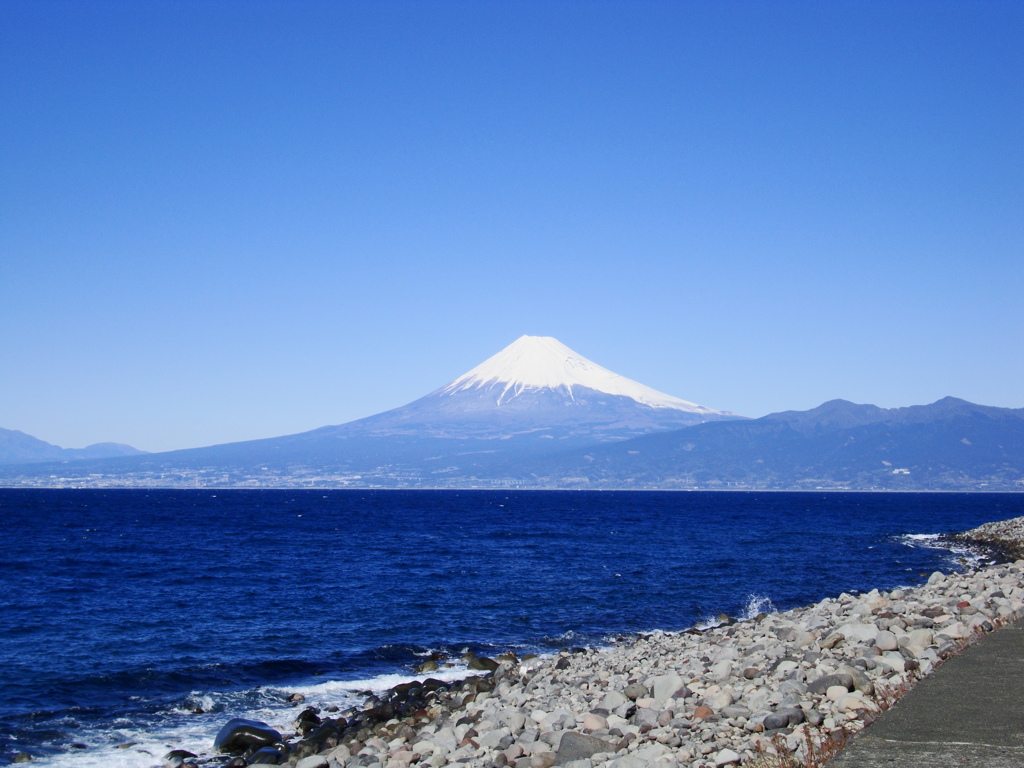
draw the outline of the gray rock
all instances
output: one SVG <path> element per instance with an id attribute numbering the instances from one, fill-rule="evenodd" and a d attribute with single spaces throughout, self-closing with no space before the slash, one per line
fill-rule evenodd
<path id="1" fill-rule="evenodd" d="M 638 708 L 632 719 L 633 724 L 643 729 L 645 727 L 652 729 L 658 726 L 659 712 L 648 708 Z"/>
<path id="2" fill-rule="evenodd" d="M 723 708 L 720 712 L 721 715 L 727 718 L 750 718 L 751 712 L 748 708 L 738 705 L 731 705 Z"/>
<path id="3" fill-rule="evenodd" d="M 571 762 L 589 758 L 593 755 L 604 752 L 614 753 L 617 746 L 598 738 L 573 731 L 567 731 L 562 733 L 556 754 L 555 765 L 565 765 Z"/>
<path id="4" fill-rule="evenodd" d="M 829 687 L 836 686 L 844 686 L 848 691 L 854 689 L 854 678 L 848 673 L 838 673 L 823 676 L 807 685 L 807 691 L 814 694 L 824 694 Z"/>
<path id="5" fill-rule="evenodd" d="M 624 689 L 623 693 L 628 699 L 633 700 L 649 696 L 650 692 L 647 687 L 640 683 L 631 683 Z"/>
<path id="6" fill-rule="evenodd" d="M 653 698 L 663 702 L 674 696 L 675 692 L 682 688 L 684 683 L 683 679 L 677 674 L 672 673 L 664 675 L 658 676 L 654 678 L 653 687 Z"/>
<path id="7" fill-rule="evenodd" d="M 615 759 L 609 764 L 609 768 L 649 768 L 649 763 L 645 760 L 638 757 L 626 755 Z"/>
<path id="8" fill-rule="evenodd" d="M 804 719 L 803 711 L 797 707 L 784 708 L 770 714 L 764 718 L 763 725 L 766 730 L 772 730 L 800 724 Z"/>
<path id="9" fill-rule="evenodd" d="M 839 672 L 841 674 L 847 674 L 851 677 L 852 685 L 852 689 L 869 695 L 874 692 L 874 685 L 870 677 L 860 667 L 853 665 L 844 665 Z M 871 664 L 866 669 L 873 669 L 876 665 L 871 660 L 863 660 Z"/>
<path id="10" fill-rule="evenodd" d="M 526 722 L 526 718 L 525 714 L 517 710 L 513 710 L 505 716 L 504 721 L 513 734 L 517 733 L 523 729 Z"/>
<path id="11" fill-rule="evenodd" d="M 616 691 L 610 691 L 604 698 L 601 703 L 601 708 L 609 711 L 610 712 L 615 710 L 624 705 L 629 703 L 627 697 L 620 692 Z"/>
<path id="12" fill-rule="evenodd" d="M 876 635 L 874 643 L 876 647 L 883 651 L 893 651 L 898 649 L 898 642 L 895 634 L 887 630 L 882 630 Z"/>

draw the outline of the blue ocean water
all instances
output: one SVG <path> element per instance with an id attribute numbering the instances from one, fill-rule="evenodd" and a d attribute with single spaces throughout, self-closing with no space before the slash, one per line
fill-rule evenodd
<path id="1" fill-rule="evenodd" d="M 939 547 L 927 535 L 968 529 L 984 522 L 1024 515 L 1024 494 L 795 493 L 195 490 L 0 490 L 0 765 L 25 750 L 47 765 L 154 766 L 169 748 L 210 749 L 213 733 L 229 716 L 244 714 L 282 725 L 288 722 L 287 693 L 301 690 L 314 704 L 346 704 L 360 690 L 392 685 L 432 651 L 496 653 L 504 649 L 551 651 L 567 645 L 599 644 L 620 633 L 685 628 L 723 611 L 737 616 L 757 607 L 791 608 L 839 593 L 920 583 L 934 569 L 956 567 L 957 554 Z M 460 675 L 458 665 L 439 674 Z"/>

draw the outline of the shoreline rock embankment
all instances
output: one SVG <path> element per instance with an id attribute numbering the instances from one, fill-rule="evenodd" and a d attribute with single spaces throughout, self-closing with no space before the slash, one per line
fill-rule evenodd
<path id="1" fill-rule="evenodd" d="M 1012 561 L 1024 559 L 1024 516 L 984 524 L 971 530 L 946 537 L 947 541 L 983 551 L 1000 560 Z"/>
<path id="2" fill-rule="evenodd" d="M 716 768 L 733 765 L 773 768 L 819 765 L 940 663 L 989 631 L 1024 617 L 1024 558 L 959 573 L 934 573 L 919 587 L 840 595 L 811 605 L 700 630 L 650 633 L 607 648 L 566 650 L 550 657 L 518 658 L 512 653 L 471 663 L 485 674 L 450 683 L 430 678 L 407 683 L 368 699 L 363 708 L 336 713 L 302 708 L 294 722 L 295 734 L 261 733 L 259 722 L 227 723 L 216 741 L 227 756 L 199 758 L 178 751 L 165 757 L 167 767 L 275 764 L 306 768 L 507 768 L 644 768 Z M 1019 551 L 1024 541 L 1024 517 L 961 533 L 957 541 L 993 548 L 1002 555 Z M 237 740 L 228 731 L 239 728 Z"/>

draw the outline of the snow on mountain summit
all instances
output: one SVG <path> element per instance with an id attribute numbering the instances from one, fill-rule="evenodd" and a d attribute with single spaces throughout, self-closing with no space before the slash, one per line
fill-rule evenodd
<path id="1" fill-rule="evenodd" d="M 472 389 L 502 389 L 496 401 L 500 404 L 527 391 L 565 389 L 571 397 L 573 387 L 583 387 L 611 395 L 626 397 L 653 408 L 666 408 L 693 413 L 716 414 L 720 412 L 665 394 L 606 369 L 581 356 L 554 338 L 524 335 L 490 358 L 441 389 L 438 394 L 449 395 Z"/>

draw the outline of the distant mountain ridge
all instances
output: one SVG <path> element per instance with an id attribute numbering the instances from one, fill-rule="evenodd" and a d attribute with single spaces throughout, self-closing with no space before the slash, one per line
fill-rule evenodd
<path id="1" fill-rule="evenodd" d="M 356 421 L 287 436 L 105 461 L 79 467 L 79 474 L 145 475 L 173 482 L 186 477 L 205 483 L 209 475 L 222 474 L 256 483 L 315 476 L 322 482 L 394 485 L 447 485 L 492 475 L 503 463 L 554 454 L 571 448 L 616 441 L 715 420 L 743 418 L 662 393 L 597 365 L 551 337 L 523 336 L 480 365 L 433 392 L 406 405 Z"/>
<path id="2" fill-rule="evenodd" d="M 85 459 L 98 459 L 123 456 L 140 455 L 144 453 L 128 445 L 107 442 L 94 444 L 80 449 L 61 448 L 20 431 L 0 428 L 0 464 L 19 464 L 37 462 L 62 461 Z"/>
<path id="3" fill-rule="evenodd" d="M 751 420 L 664 394 L 598 366 L 550 337 L 524 336 L 462 376 L 409 404 L 353 422 L 280 437 L 155 454 L 69 459 L 56 445 L 40 450 L 25 464 L 0 466 L 0 480 L 4 485 L 275 487 L 700 489 L 1024 490 L 1024 410 L 983 406 L 948 397 L 931 404 L 889 409 L 835 399 L 807 411 L 785 411 Z"/>
<path id="4" fill-rule="evenodd" d="M 834 399 L 812 410 L 774 413 L 755 420 L 701 425 L 668 433 L 644 436 L 619 444 L 563 454 L 543 463 L 522 463 L 512 473 L 539 485 L 562 487 L 754 488 L 959 490 L 1024 490 L 1024 410 L 982 406 L 949 396 L 929 405 L 886 409 Z"/>

